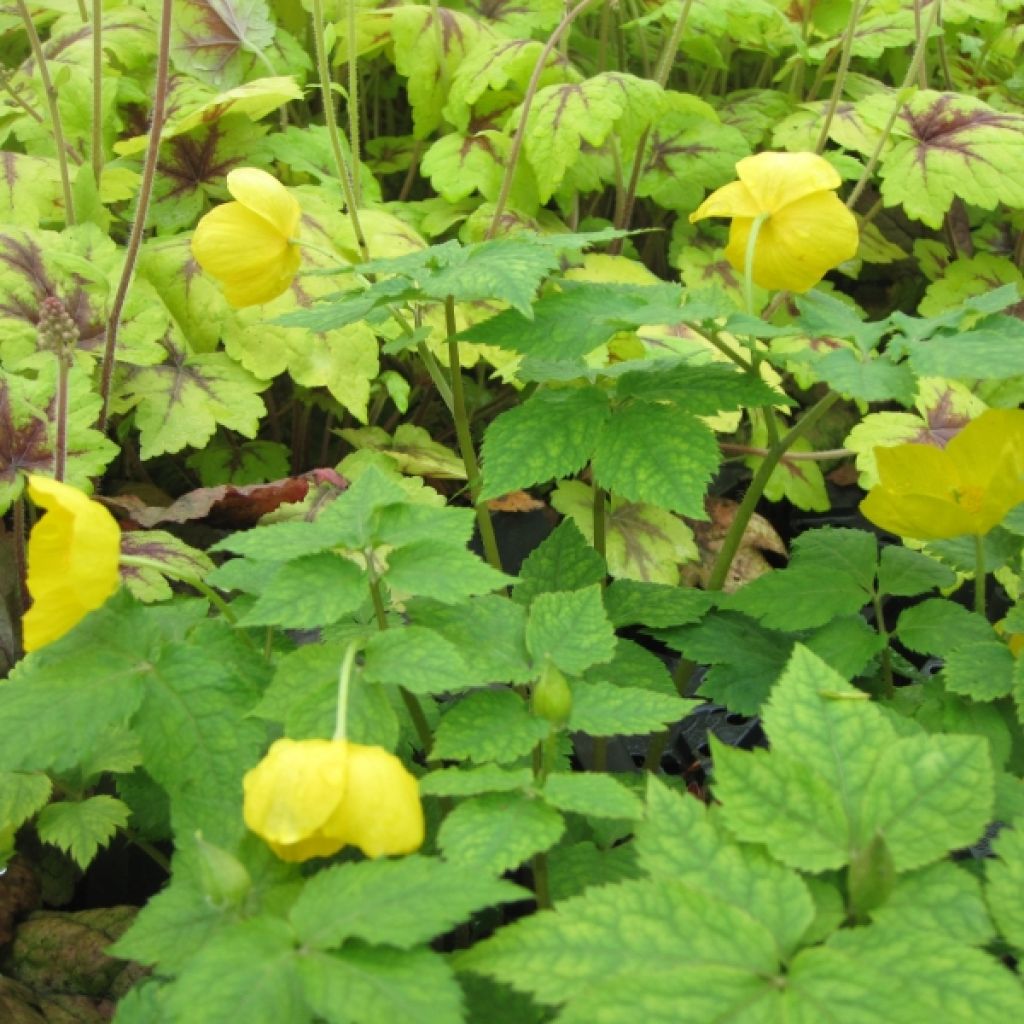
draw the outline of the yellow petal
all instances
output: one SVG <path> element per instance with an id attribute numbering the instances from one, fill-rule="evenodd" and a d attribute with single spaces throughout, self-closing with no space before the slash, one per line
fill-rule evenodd
<path id="1" fill-rule="evenodd" d="M 120 529 L 108 510 L 76 488 L 45 477 L 32 475 L 27 482 L 31 500 L 48 511 L 32 529 L 29 539 L 27 585 L 34 602 L 23 619 L 24 645 L 27 651 L 35 650 L 57 639 L 71 629 L 90 611 L 101 606 L 119 586 Z"/>
<path id="2" fill-rule="evenodd" d="M 277 179 L 264 170 L 246 167 L 233 169 L 227 174 L 226 182 L 229 193 L 240 203 L 269 222 L 280 235 L 287 239 L 295 237 L 299 225 L 301 210 L 298 202 Z"/>
<path id="3" fill-rule="evenodd" d="M 918 494 L 944 499 L 951 497 L 958 483 L 955 467 L 946 451 L 932 445 L 910 443 L 893 446 L 876 447 L 874 451 L 879 479 L 879 487 L 898 495 L 909 494 Z"/>
<path id="4" fill-rule="evenodd" d="M 276 263 L 268 264 L 244 277 L 234 277 L 222 280 L 222 286 L 228 302 L 235 308 L 240 308 L 267 303 L 285 292 L 293 281 L 301 263 L 301 252 L 297 247 L 289 246 Z"/>
<path id="5" fill-rule="evenodd" d="M 896 535 L 921 540 L 933 540 L 961 536 L 975 532 L 976 517 L 968 510 L 952 502 L 928 495 L 902 494 L 876 487 L 871 490 L 860 506 L 861 513 L 872 523 Z"/>
<path id="6" fill-rule="evenodd" d="M 407 770 L 400 760 L 380 747 L 348 743 L 348 775 L 343 801 L 321 831 L 357 846 L 369 857 L 411 853 L 421 846 L 424 838 L 424 821 L 417 780 Z"/>
<path id="7" fill-rule="evenodd" d="M 315 833 L 311 838 L 288 844 L 267 840 L 268 845 L 279 859 L 290 862 L 301 862 L 316 857 L 326 857 L 331 856 L 341 850 L 345 844 L 343 840 L 332 837 L 327 837 L 320 833 Z"/>
<path id="8" fill-rule="evenodd" d="M 757 239 L 753 270 L 754 283 L 765 288 L 804 292 L 815 286 L 827 272 L 856 254 L 859 242 L 857 222 L 853 215 L 832 192 L 818 192 L 804 197 L 785 207 L 762 223 Z M 741 273 L 744 269 L 747 245 L 753 221 L 748 218 L 735 218 L 732 223 L 725 254 L 731 265 Z"/>
<path id="9" fill-rule="evenodd" d="M 689 218 L 691 223 L 705 218 L 718 216 L 754 218 L 763 212 L 749 189 L 742 182 L 737 181 L 728 184 L 711 193 Z"/>
<path id="10" fill-rule="evenodd" d="M 763 152 L 737 161 L 736 169 L 739 179 L 745 185 L 757 206 L 757 212 L 774 214 L 793 203 L 816 192 L 827 192 L 839 188 L 842 179 L 836 169 L 819 155 L 808 152 Z"/>
<path id="11" fill-rule="evenodd" d="M 322 739 L 293 740 L 281 738 L 272 744 L 266 755 L 243 779 L 243 817 L 248 828 L 271 843 L 286 847 L 317 839 L 322 826 L 332 815 L 343 796 L 347 774 L 347 751 L 344 743 Z M 338 843 L 333 849 L 339 849 L 343 843 Z"/>

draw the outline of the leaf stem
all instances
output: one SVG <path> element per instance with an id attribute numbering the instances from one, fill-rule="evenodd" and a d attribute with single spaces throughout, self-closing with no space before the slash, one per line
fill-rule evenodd
<path id="1" fill-rule="evenodd" d="M 987 581 L 985 549 L 984 544 L 984 536 L 980 534 L 974 535 L 975 549 L 974 610 L 982 616 L 986 616 L 986 585 Z"/>
<path id="2" fill-rule="evenodd" d="M 38 66 L 41 81 L 50 116 L 51 128 L 54 138 L 65 207 L 65 221 L 68 227 L 74 225 L 76 220 L 73 196 L 71 186 L 63 128 L 56 90 L 51 79 L 39 36 L 33 22 L 25 0 L 16 0 L 34 58 Z M 79 0 L 80 4 L 84 7 L 84 0 Z"/>
<path id="3" fill-rule="evenodd" d="M 852 47 L 857 26 L 867 0 L 855 0 L 843 38 L 840 61 L 815 149 L 816 153 L 821 154 L 824 150 L 828 139 L 829 131 L 844 89 L 852 54 Z"/>
<path id="4" fill-rule="evenodd" d="M 362 641 L 357 639 L 350 642 L 346 649 L 339 671 L 339 679 L 335 728 L 332 739 L 337 740 L 345 740 L 347 736 L 347 725 L 348 701 L 352 674 L 356 657 L 362 645 Z"/>
<path id="5" fill-rule="evenodd" d="M 361 201 L 360 165 L 361 161 L 361 141 L 359 119 L 359 99 L 358 60 L 356 42 L 356 0 L 346 0 L 348 33 L 347 45 L 348 71 L 348 88 L 347 105 L 349 132 L 349 141 L 351 157 L 351 178 L 354 202 L 358 208 Z"/>
<path id="6" fill-rule="evenodd" d="M 211 603 L 233 627 L 238 625 L 238 618 L 230 606 L 213 587 L 194 575 L 181 572 L 161 561 L 144 556 L 121 553 L 119 557 L 120 566 L 152 569 L 197 591 Z M 244 639 L 251 644 L 246 634 L 241 632 Z"/>
<path id="7" fill-rule="evenodd" d="M 744 297 L 746 312 L 752 316 L 758 315 L 754 309 L 753 290 L 754 285 L 753 276 L 753 270 L 758 237 L 762 226 L 769 217 L 768 213 L 760 213 L 753 220 L 748 237 L 745 253 L 744 268 Z"/>
<path id="8" fill-rule="evenodd" d="M 98 190 L 104 163 L 103 140 L 103 114 L 102 109 L 103 97 L 102 0 L 93 0 L 91 28 L 92 34 L 92 58 L 93 80 L 92 111 L 92 151 L 91 156 L 93 175 Z"/>
<path id="9" fill-rule="evenodd" d="M 124 305 L 133 276 L 144 233 L 156 172 L 168 90 L 168 78 L 172 9 L 172 0 L 162 0 L 154 97 L 149 136 L 139 189 L 137 205 L 126 250 L 122 271 L 107 319 L 105 334 L 100 386 L 101 407 L 98 422 L 98 430 L 105 431 L 108 422 L 109 406 L 117 340 Z"/>

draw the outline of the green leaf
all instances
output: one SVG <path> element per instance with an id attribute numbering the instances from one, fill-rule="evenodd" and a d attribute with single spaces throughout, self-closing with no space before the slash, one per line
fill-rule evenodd
<path id="1" fill-rule="evenodd" d="M 712 431 L 698 419 L 665 405 L 635 403 L 616 410 L 600 434 L 592 464 L 595 480 L 604 488 L 625 499 L 655 504 L 665 509 L 698 519 L 705 519 L 704 496 L 711 477 L 719 465 L 721 455 Z"/>
<path id="2" fill-rule="evenodd" d="M 541 666 L 547 659 L 568 674 L 579 675 L 592 665 L 608 661 L 612 658 L 615 647 L 614 631 L 604 612 L 600 586 L 596 584 L 581 590 L 539 594 L 531 604 L 526 627 L 526 644 L 535 665 Z"/>
<path id="3" fill-rule="evenodd" d="M 570 730 L 584 732 L 592 736 L 645 735 L 659 731 L 669 724 L 682 720 L 697 703 L 666 694 L 628 687 L 622 687 L 606 682 L 580 682 L 572 683 L 573 702 L 569 723 Z"/>
<path id="4" fill-rule="evenodd" d="M 946 653 L 942 674 L 946 687 L 950 692 L 967 696 L 977 701 L 990 701 L 1010 694 L 1013 689 L 1015 659 L 1006 643 L 993 639 L 959 645 Z"/>
<path id="5" fill-rule="evenodd" d="M 1007 380 L 1024 374 L 1024 331 L 1018 318 L 1011 316 L 993 316 L 987 318 L 974 330 L 957 332 L 953 334 L 937 334 L 924 341 L 906 341 L 902 345 L 914 370 L 922 377 L 944 377 L 966 380 Z"/>
<path id="6" fill-rule="evenodd" d="M 46 805 L 52 791 L 52 783 L 44 773 L 25 773 L 0 771 L 0 832 L 12 832 L 41 808 Z"/>
<path id="7" fill-rule="evenodd" d="M 840 348 L 829 352 L 813 362 L 813 372 L 822 380 L 845 397 L 864 402 L 895 401 L 906 406 L 912 404 L 916 392 L 917 380 L 914 369 L 920 375 L 939 376 L 935 373 L 929 373 L 915 363 L 913 370 L 905 364 L 896 364 L 884 356 L 859 356 L 848 348 Z"/>
<path id="8" fill-rule="evenodd" d="M 350 428 L 339 431 L 342 437 L 356 448 L 382 451 L 392 459 L 403 473 L 443 479 L 465 479 L 465 469 L 461 459 L 446 447 L 433 441 L 426 430 L 413 424 L 403 424 L 396 428 L 393 438 L 380 427 Z"/>
<path id="9" fill-rule="evenodd" d="M 97 795 L 78 801 L 63 801 L 52 803 L 40 811 L 36 824 L 40 839 L 65 851 L 83 870 L 92 861 L 99 849 L 107 845 L 117 830 L 127 825 L 130 810 L 122 801 L 107 795 Z"/>
<path id="10" fill-rule="evenodd" d="M 305 1024 L 311 1020 L 311 1012 L 305 1007 L 297 966 L 298 956 L 292 931 L 283 921 L 265 916 L 242 921 L 221 930 L 186 963 L 164 999 L 165 1011 L 171 1021 L 189 1021 L 198 1024 L 219 1024 L 234 1017 L 242 1017 L 251 1024 Z"/>
<path id="11" fill-rule="evenodd" d="M 368 579 L 364 571 L 352 561 L 332 552 L 322 552 L 301 557 L 284 564 L 273 573 L 256 601 L 239 622 L 245 626 L 271 625 L 284 628 L 311 628 L 329 625 L 357 610 L 369 598 Z"/>
<path id="12" fill-rule="evenodd" d="M 406 949 L 425 943 L 469 919 L 472 914 L 494 904 L 520 900 L 528 893 L 512 883 L 482 875 L 468 875 L 463 868 L 436 858 L 413 855 L 397 860 L 382 860 L 343 864 L 324 869 L 308 880 L 288 916 L 301 943 L 319 950 L 334 949 L 350 938 Z"/>
<path id="13" fill-rule="evenodd" d="M 944 657 L 953 650 L 971 643 L 984 643 L 994 639 L 994 632 L 990 624 L 981 616 L 969 611 L 950 600 L 937 598 L 924 601 L 904 611 L 898 619 L 895 632 L 899 640 L 914 653 Z"/>
<path id="14" fill-rule="evenodd" d="M 42 222 L 54 223 L 61 220 L 62 193 L 59 166 L 55 158 L 28 155 L 7 150 L 4 156 L 4 173 L 0 179 L 0 223 L 35 228 Z"/>
<path id="15" fill-rule="evenodd" d="M 172 534 L 162 530 L 138 530 L 121 533 L 121 554 L 145 558 L 153 565 L 130 565 L 122 563 L 120 567 L 120 577 L 134 597 L 146 603 L 167 600 L 173 595 L 168 579 L 203 579 L 213 568 L 213 562 L 204 552 L 192 547 Z"/>
<path id="16" fill-rule="evenodd" d="M 605 581 L 606 569 L 603 559 L 586 540 L 571 520 L 565 520 L 533 550 L 523 563 L 519 572 L 519 580 L 512 592 L 512 599 L 526 607 L 538 594 L 561 591 L 575 591 Z"/>
<path id="17" fill-rule="evenodd" d="M 496 570 L 465 548 L 441 543 L 437 540 L 423 540 L 406 544 L 389 554 L 385 580 L 391 588 L 409 595 L 428 597 L 447 603 L 456 604 L 473 595 L 486 594 L 512 582 L 512 578 Z"/>
<path id="18" fill-rule="evenodd" d="M 569 845 L 561 843 L 548 853 L 549 883 L 552 897 L 557 903 L 582 893 L 591 886 L 601 886 L 637 877 L 640 873 L 638 868 L 633 844 L 622 844 L 608 848 L 600 848 L 591 842 L 579 842 Z"/>
<path id="19" fill-rule="evenodd" d="M 759 379 L 727 365 L 715 364 L 697 365 L 659 360 L 649 362 L 638 369 L 624 373 L 617 379 L 616 396 L 623 399 L 635 398 L 645 402 L 670 402 L 685 411 L 700 416 L 709 416 L 750 406 L 788 404 L 789 400 Z"/>
<path id="20" fill-rule="evenodd" d="M 550 805 L 560 810 L 592 817 L 633 820 L 641 816 L 642 806 L 635 794 L 610 775 L 585 773 L 555 772 L 546 777 L 542 791 L 543 798 Z"/>
<path id="21" fill-rule="evenodd" d="M 364 675 L 367 681 L 401 686 L 413 693 L 422 694 L 456 692 L 472 684 L 464 661 L 457 647 L 438 633 L 425 627 L 411 625 L 376 633 L 369 641 L 365 650 Z"/>
<path id="22" fill-rule="evenodd" d="M 985 892 L 989 908 L 1001 935 L 1017 950 L 1024 950 L 1024 904 L 1019 897 L 1024 885 L 1024 833 L 1019 818 L 1012 828 L 1003 829 L 993 844 L 993 851 L 997 859 L 986 861 L 986 881 Z"/>
<path id="23" fill-rule="evenodd" d="M 533 776 L 529 768 L 504 768 L 489 763 L 477 768 L 446 768 L 429 772 L 419 780 L 421 794 L 428 796 L 472 796 L 490 792 L 507 792 L 531 788 Z"/>
<path id="24" fill-rule="evenodd" d="M 477 763 L 493 762 L 506 763 L 515 761 L 531 752 L 538 742 L 548 735 L 549 723 L 530 715 L 525 703 L 515 692 L 506 689 L 472 692 L 445 712 L 437 729 L 431 756 L 435 760 L 471 760 Z"/>
<path id="25" fill-rule="evenodd" d="M 498 875 L 517 867 L 531 856 L 545 851 L 556 843 L 564 831 L 564 821 L 559 813 L 541 801 L 517 793 L 492 793 L 468 799 L 460 803 L 442 822 L 437 839 L 438 845 L 446 860 L 463 872 L 487 872 Z"/>
<path id="26" fill-rule="evenodd" d="M 878 574 L 878 588 L 881 595 L 904 596 L 915 596 L 936 588 L 943 589 L 951 587 L 956 583 L 956 575 L 952 570 L 922 553 L 902 546 L 886 545 L 881 550 Z"/>
<path id="27" fill-rule="evenodd" d="M 441 955 L 425 949 L 406 952 L 353 946 L 332 954 L 308 953 L 298 961 L 298 970 L 307 1001 L 319 1020 L 332 1024 L 392 1024 L 397 1021 L 415 1021 L 419 1024 L 464 1024 L 463 996 L 451 968 Z"/>
<path id="28" fill-rule="evenodd" d="M 604 591 L 605 608 L 614 627 L 620 627 L 639 624 L 656 628 L 666 628 L 694 623 L 700 620 L 713 604 L 715 597 L 703 591 L 629 580 L 614 580 Z"/>
<path id="29" fill-rule="evenodd" d="M 780 959 L 785 959 L 794 951 L 813 918 L 814 908 L 809 892 L 799 876 L 770 859 L 760 848 L 733 843 L 704 804 L 688 794 L 675 792 L 653 775 L 648 778 L 646 816 L 636 830 L 636 846 L 639 865 L 653 879 L 675 881 L 708 891 L 727 904 L 750 913 L 771 932 L 777 942 Z"/>
<path id="30" fill-rule="evenodd" d="M 601 389 L 594 387 L 539 390 L 524 403 L 498 416 L 487 429 L 482 450 L 484 481 L 481 497 L 485 499 L 556 478 L 570 476 L 580 470 L 592 455 L 595 441 L 609 416 L 608 398 Z"/>
<path id="31" fill-rule="evenodd" d="M 583 678 L 589 682 L 607 682 L 620 687 L 635 688 L 675 696 L 677 692 L 667 667 L 659 656 L 636 642 L 618 637 L 612 660 L 588 669 Z"/>
<path id="32" fill-rule="evenodd" d="M 800 642 L 846 679 L 851 680 L 863 672 L 873 657 L 886 646 L 885 639 L 859 615 L 850 615 L 837 618 L 814 630 L 799 635 Z"/>

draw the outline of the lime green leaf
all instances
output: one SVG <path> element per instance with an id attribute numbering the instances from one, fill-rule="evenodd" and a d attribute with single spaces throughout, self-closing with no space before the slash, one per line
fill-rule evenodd
<path id="1" fill-rule="evenodd" d="M 497 903 L 516 901 L 527 895 L 523 889 L 506 881 L 481 875 L 467 875 L 464 869 L 436 858 L 413 855 L 399 860 L 382 860 L 338 865 L 324 870 L 308 880 L 288 916 L 302 944 L 321 950 L 336 948 L 349 938 L 405 949 L 427 942 L 469 918 L 475 912 Z"/>
<path id="2" fill-rule="evenodd" d="M 592 736 L 645 735 L 659 731 L 666 725 L 679 721 L 698 703 L 662 693 L 630 687 L 621 687 L 608 682 L 577 682 L 572 684 L 573 701 L 569 724 L 571 730 L 584 732 Z"/>
<path id="3" fill-rule="evenodd" d="M 609 661 L 614 653 L 615 643 L 614 632 L 602 605 L 600 585 L 592 585 L 582 590 L 545 593 L 537 596 L 531 604 L 526 629 L 526 644 L 535 664 L 539 666 L 548 660 L 569 674 L 578 675 L 594 664 Z"/>
<path id="4" fill-rule="evenodd" d="M 717 898 L 741 910 L 746 910 L 771 931 L 778 944 L 780 959 L 790 955 L 809 926 L 814 914 L 813 902 L 802 880 L 794 873 L 768 858 L 758 847 L 734 844 L 701 802 L 688 794 L 675 793 L 653 775 L 648 778 L 646 817 L 636 830 L 636 846 L 640 866 L 653 879 L 673 880 L 713 892 Z"/>
<path id="5" fill-rule="evenodd" d="M 1024 291 L 1024 274 L 1011 260 L 992 253 L 984 252 L 969 258 L 956 259 L 945 266 L 941 275 L 929 285 L 917 310 L 924 317 L 932 317 L 959 306 L 965 298 L 986 293 L 1003 284 L 1015 284 L 1019 291 Z"/>
<path id="6" fill-rule="evenodd" d="M 7 151 L 3 155 L 4 165 L 3 173 L 0 177 L 0 219 L 5 224 L 36 228 L 41 222 L 50 223 L 61 220 L 62 195 L 60 174 L 56 158 L 40 157 Z"/>
<path id="7" fill-rule="evenodd" d="M 239 922 L 221 930 L 186 963 L 163 1001 L 164 1009 L 170 1020 L 190 1021 L 196 1024 L 218 1024 L 241 1014 L 251 1024 L 307 1024 L 312 1018 L 303 998 L 297 967 L 298 958 L 291 929 L 281 920 L 263 916 Z"/>
<path id="8" fill-rule="evenodd" d="M 379 427 L 341 430 L 340 434 L 357 449 L 367 448 L 387 454 L 396 464 L 403 473 L 443 479 L 465 479 L 465 470 L 462 460 L 446 447 L 434 441 L 426 430 L 413 424 L 402 424 L 396 429 L 393 438 Z"/>
<path id="9" fill-rule="evenodd" d="M 1010 694 L 1013 689 L 1015 659 L 1008 646 L 1000 641 L 994 639 L 960 644 L 946 653 L 942 674 L 946 687 L 950 692 L 968 696 L 977 701 L 990 701 Z"/>
<path id="10" fill-rule="evenodd" d="M 704 497 L 709 480 L 719 464 L 721 456 L 713 434 L 700 420 L 665 405 L 635 403 L 618 409 L 602 430 L 593 459 L 593 470 L 596 481 L 604 488 L 625 499 L 655 504 L 669 510 L 698 519 L 705 519 Z M 651 444 L 652 438 L 658 438 L 658 444 Z"/>
<path id="11" fill-rule="evenodd" d="M 1024 905 L 1019 898 L 1024 882 L 1024 833 L 1019 818 L 1012 828 L 1004 829 L 993 843 L 993 851 L 998 859 L 986 861 L 986 896 L 991 913 L 1002 936 L 1018 950 L 1024 949 Z"/>
<path id="12" fill-rule="evenodd" d="M 421 794 L 429 796 L 472 796 L 490 792 L 508 792 L 530 788 L 534 779 L 530 768 L 503 768 L 497 765 L 489 764 L 476 768 L 450 768 L 435 770 L 421 777 L 419 781 Z"/>
<path id="13" fill-rule="evenodd" d="M 240 621 L 245 626 L 271 625 L 286 628 L 310 628 L 328 625 L 357 610 L 368 598 L 368 579 L 364 571 L 352 561 L 332 552 L 323 552 L 299 558 L 282 565 L 269 579 L 256 601 Z"/>
<path id="14" fill-rule="evenodd" d="M 838 348 L 813 362 L 813 369 L 817 376 L 845 397 L 867 402 L 895 401 L 908 406 L 912 402 L 916 391 L 916 378 L 912 369 L 904 364 L 895 364 L 884 356 L 859 356 L 848 348 Z M 914 362 L 914 370 L 923 375 L 936 376 L 943 375 Z"/>
<path id="15" fill-rule="evenodd" d="M 878 586 L 880 594 L 898 596 L 915 596 L 936 588 L 944 589 L 953 586 L 956 581 L 956 575 L 952 570 L 924 554 L 915 550 L 888 544 L 881 549 L 878 574 Z"/>
<path id="16" fill-rule="evenodd" d="M 492 793 L 468 799 L 460 803 L 442 822 L 437 839 L 438 845 L 446 860 L 459 868 L 462 873 L 484 872 L 499 875 L 518 866 L 529 857 L 547 850 L 557 842 L 564 830 L 564 821 L 559 813 L 539 800 L 515 793 Z"/>
<path id="17" fill-rule="evenodd" d="M 609 406 L 605 392 L 595 387 L 539 390 L 524 403 L 498 416 L 487 428 L 482 451 L 484 480 L 481 498 L 495 497 L 513 490 L 571 475 L 580 470 L 593 454 L 595 442 L 609 416 Z"/>
<path id="18" fill-rule="evenodd" d="M 895 632 L 900 641 L 912 651 L 919 654 L 944 656 L 956 648 L 971 643 L 984 643 L 994 639 L 994 633 L 989 623 L 982 617 L 949 600 L 935 598 L 927 600 L 905 610 L 899 617 Z"/>
<path id="19" fill-rule="evenodd" d="M 44 842 L 53 844 L 68 853 L 83 870 L 93 859 L 99 849 L 107 845 L 117 830 L 127 824 L 130 810 L 122 801 L 108 795 L 97 795 L 78 801 L 62 801 L 50 804 L 40 812 L 36 824 L 40 839 Z"/>
<path id="20" fill-rule="evenodd" d="M 331 954 L 307 953 L 297 962 L 306 999 L 319 1020 L 332 1024 L 385 1024 L 396 1021 L 415 1021 L 419 1024 L 464 1024 L 462 992 L 443 956 L 426 949 L 405 952 L 356 946 Z"/>
<path id="21" fill-rule="evenodd" d="M 523 605 L 528 605 L 539 594 L 566 590 L 573 591 L 604 581 L 606 573 L 602 558 L 587 541 L 571 520 L 565 520 L 531 552 L 520 568 L 519 582 L 512 590 L 512 599 Z"/>
<path id="22" fill-rule="evenodd" d="M 445 712 L 436 731 L 432 755 L 433 760 L 458 760 L 469 759 L 477 763 L 491 762 L 506 763 L 513 762 L 531 752 L 538 742 L 549 734 L 548 722 L 531 716 L 523 699 L 510 689 L 476 691 L 468 695 Z"/>
<path id="23" fill-rule="evenodd" d="M 455 203 L 475 193 L 491 198 L 496 197 L 503 177 L 508 140 L 495 131 L 481 131 L 467 135 L 453 133 L 441 136 L 425 153 L 421 162 L 421 172 L 429 178 L 435 191 L 448 202 Z"/>
<path id="24" fill-rule="evenodd" d="M 457 647 L 435 631 L 419 626 L 410 625 L 377 633 L 369 641 L 365 650 L 364 676 L 368 681 L 402 686 L 413 693 L 442 693 L 459 691 L 472 683 L 465 663 Z"/>
<path id="25" fill-rule="evenodd" d="M 641 816 L 642 806 L 635 794 L 611 776 L 603 774 L 557 772 L 549 775 L 545 781 L 542 791 L 543 798 L 550 805 L 562 811 L 594 817 L 633 820 Z"/>
<path id="26" fill-rule="evenodd" d="M 176 68 L 217 85 L 232 85 L 241 82 L 258 66 L 258 59 L 274 42 L 275 28 L 265 0 L 177 0 L 172 43 L 172 55 Z"/>
<path id="27" fill-rule="evenodd" d="M 43 773 L 4 772 L 0 772 L 0 833 L 14 830 L 46 804 L 52 791 L 52 784 L 49 778 Z"/>
<path id="28" fill-rule="evenodd" d="M 166 600 L 173 595 L 168 579 L 178 580 L 191 578 L 202 580 L 214 565 L 206 554 L 165 531 L 155 530 L 140 530 L 121 533 L 121 554 L 144 558 L 155 564 L 142 566 L 122 564 L 120 568 L 121 579 L 135 598 L 145 603 Z"/>

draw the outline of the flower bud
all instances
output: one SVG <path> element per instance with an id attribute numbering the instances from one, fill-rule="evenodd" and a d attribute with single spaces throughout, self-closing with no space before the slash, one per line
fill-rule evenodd
<path id="1" fill-rule="evenodd" d="M 563 727 L 568 720 L 572 706 L 572 693 L 565 676 L 555 665 L 547 660 L 540 677 L 534 685 L 531 704 L 533 713 L 549 722 L 557 728 Z"/>
<path id="2" fill-rule="evenodd" d="M 199 880 L 202 891 L 211 905 L 221 909 L 241 906 L 251 887 L 251 878 L 247 870 L 239 860 L 227 851 L 206 841 L 200 832 L 195 832 L 195 841 L 198 855 Z"/>

